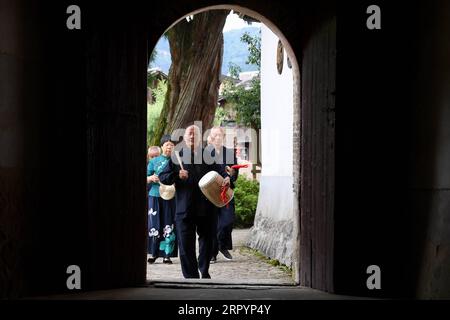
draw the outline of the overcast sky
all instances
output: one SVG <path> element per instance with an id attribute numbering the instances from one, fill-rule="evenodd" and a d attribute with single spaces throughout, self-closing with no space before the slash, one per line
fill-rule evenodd
<path id="1" fill-rule="evenodd" d="M 257 23 L 253 22 L 251 25 L 247 24 L 244 20 L 239 18 L 238 15 L 231 12 L 228 16 L 224 27 L 223 32 L 224 32 L 235 29 L 240 29 L 242 28 L 251 26 L 252 27 L 260 27 L 261 23 Z"/>

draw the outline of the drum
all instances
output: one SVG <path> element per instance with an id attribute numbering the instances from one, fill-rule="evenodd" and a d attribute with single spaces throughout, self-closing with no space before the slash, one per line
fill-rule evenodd
<path id="1" fill-rule="evenodd" d="M 222 189 L 222 185 L 224 178 L 215 171 L 210 171 L 201 178 L 198 184 L 202 192 L 207 198 L 210 201 L 217 207 L 222 207 L 228 204 L 232 199 L 234 195 L 234 191 L 230 188 L 226 191 L 226 202 L 223 201 L 221 195 Z"/>

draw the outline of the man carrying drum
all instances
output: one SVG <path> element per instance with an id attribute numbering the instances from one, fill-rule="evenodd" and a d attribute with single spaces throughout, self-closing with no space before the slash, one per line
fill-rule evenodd
<path id="1" fill-rule="evenodd" d="M 159 176 L 161 183 L 169 185 L 175 183 L 176 193 L 176 211 L 175 222 L 178 240 L 180 261 L 184 278 L 200 278 L 199 269 L 202 278 L 210 278 L 209 270 L 213 239 L 216 235 L 216 222 L 218 209 L 204 196 L 199 186 L 199 182 L 204 175 L 211 171 L 215 171 L 223 177 L 223 186 L 227 188 L 230 184 L 230 178 L 224 166 L 205 160 L 203 156 L 204 152 L 201 143 L 201 133 L 199 127 L 191 124 L 186 130 L 183 139 L 183 147 L 179 154 L 181 161 L 174 161 L 174 156 Z M 199 256 L 197 261 L 196 254 L 196 232 L 199 237 Z"/>
<path id="2" fill-rule="evenodd" d="M 235 219 L 235 208 L 234 199 L 232 199 L 229 204 L 220 208 L 218 212 L 217 229 L 217 236 L 213 241 L 213 250 L 211 258 L 211 263 L 216 263 L 218 252 L 221 252 L 225 259 L 231 260 L 232 256 L 228 250 L 233 250 L 232 241 L 232 235 L 233 223 Z M 216 163 L 223 165 L 230 175 L 231 181 L 231 188 L 234 189 L 234 183 L 236 182 L 238 175 L 238 170 L 232 169 L 231 167 L 238 164 L 234 149 L 224 147 L 224 137 L 225 133 L 223 127 L 213 127 L 208 138 L 208 142 L 215 150 Z"/>

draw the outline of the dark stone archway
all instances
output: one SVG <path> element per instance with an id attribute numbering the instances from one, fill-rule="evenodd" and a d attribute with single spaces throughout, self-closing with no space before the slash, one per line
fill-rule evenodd
<path id="1" fill-rule="evenodd" d="M 448 230 L 440 226 L 448 226 L 448 182 L 438 178 L 448 176 L 448 128 L 443 120 L 448 110 L 446 85 L 448 61 L 441 31 L 449 30 L 447 18 L 435 19 L 448 11 L 444 1 L 426 5 L 405 7 L 400 4 L 383 4 L 383 29 L 378 32 L 364 28 L 366 4 L 339 4 L 339 21 L 334 1 L 301 1 L 299 11 L 278 2 L 231 1 L 258 12 L 274 23 L 286 37 L 299 61 L 301 76 L 301 94 L 300 125 L 295 133 L 301 142 L 299 165 L 302 171 L 294 179 L 301 195 L 300 202 L 301 221 L 300 284 L 334 292 L 372 296 L 412 296 L 417 293 L 426 296 L 449 297 L 448 275 L 443 267 L 448 260 Z M 11 30 L 0 45 L 1 132 L 0 191 L 0 297 L 15 297 L 66 292 L 67 266 L 74 264 L 81 266 L 83 291 L 145 284 L 145 126 L 147 50 L 176 19 L 199 8 L 219 4 L 214 0 L 140 3 L 132 1 L 103 4 L 82 3 L 82 29 L 78 31 L 65 28 L 67 3 L 33 2 L 5 0 L 1 3 L 1 30 Z M 378 263 L 383 273 L 383 290 L 375 292 L 366 288 L 366 267 Z M 334 158 L 334 90 L 339 89 L 336 142 L 336 162 Z M 339 66 L 337 73 L 339 86 L 334 87 L 335 53 Z M 436 68 L 428 68 L 427 61 L 440 61 Z M 421 74 L 414 72 L 417 60 L 421 62 Z M 334 186 L 334 165 L 336 169 L 336 190 Z M 443 99 L 436 98 L 436 89 Z"/>
<path id="2" fill-rule="evenodd" d="M 145 149 L 145 88 L 148 47 L 154 45 L 164 30 L 182 16 L 199 8 L 217 4 L 214 0 L 200 3 L 157 3 L 150 5 L 127 3 L 126 9 L 119 3 L 105 7 L 88 4 L 82 4 L 82 30 L 68 30 L 65 26 L 65 6 L 45 4 L 33 12 L 17 4 L 15 8 L 18 21 L 25 15 L 30 23 L 25 29 L 25 39 L 40 39 L 33 55 L 26 53 L 39 69 L 30 69 L 28 76 L 39 94 L 34 95 L 33 104 L 23 110 L 31 124 L 24 135 L 26 143 L 31 143 L 33 166 L 24 166 L 33 174 L 16 183 L 24 188 L 23 194 L 7 195 L 12 199 L 30 206 L 23 210 L 23 220 L 17 222 L 25 231 L 18 233 L 7 231 L 7 236 L 16 239 L 6 260 L 10 266 L 17 265 L 15 276 L 2 279 L 8 282 L 4 296 L 30 295 L 66 291 L 65 282 L 67 265 L 78 264 L 83 272 L 82 288 L 86 290 L 136 285 L 145 283 L 145 189 Z M 332 2 L 324 1 L 319 5 L 305 4 L 301 12 L 284 9 L 273 10 L 273 4 L 254 1 L 241 4 L 260 13 L 279 27 L 290 43 L 296 56 L 306 59 L 316 51 L 312 45 L 324 40 L 310 41 L 310 36 L 335 14 Z M 303 273 L 302 284 L 332 291 L 332 264 L 326 263 L 330 276 L 321 282 L 310 282 L 315 269 Z M 38 21 L 40 12 L 49 18 L 37 28 L 31 28 L 31 24 Z M 29 119 L 32 105 L 39 113 L 39 118 Z M 32 268 L 40 277 L 28 276 L 25 268 Z M 23 249 L 21 257 L 14 256 L 20 245 Z M 326 256 L 332 256 L 332 248 L 330 244 Z M 313 241 L 313 233 L 304 233 Z M 16 222 L 12 217 L 7 225 Z M 297 139 L 301 136 L 297 129 Z"/>

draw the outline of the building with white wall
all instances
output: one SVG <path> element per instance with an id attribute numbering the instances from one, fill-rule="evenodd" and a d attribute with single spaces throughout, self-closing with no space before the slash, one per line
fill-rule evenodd
<path id="1" fill-rule="evenodd" d="M 272 259 L 276 259 L 287 265 L 292 265 L 292 254 L 294 246 L 293 217 L 294 194 L 293 187 L 293 75 L 285 51 L 281 52 L 279 48 L 279 38 L 267 27 L 262 24 L 261 29 L 261 152 L 262 169 L 260 180 L 260 190 L 254 226 L 248 243 L 250 247 L 260 250 Z M 277 70 L 282 66 L 281 73 Z"/>

